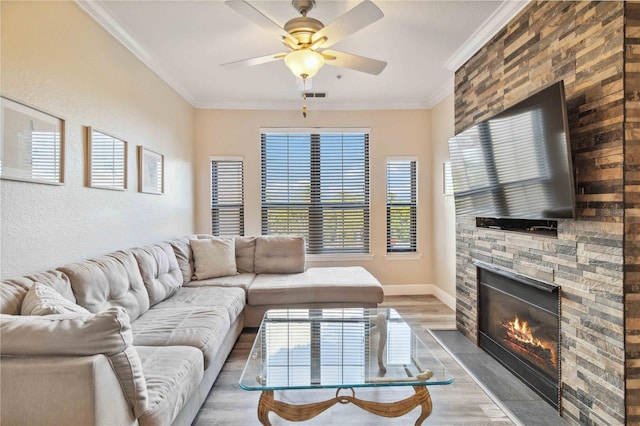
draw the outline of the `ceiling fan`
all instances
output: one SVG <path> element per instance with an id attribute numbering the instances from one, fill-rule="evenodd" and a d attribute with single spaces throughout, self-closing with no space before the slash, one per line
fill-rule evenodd
<path id="1" fill-rule="evenodd" d="M 315 6 L 315 0 L 292 0 L 292 5 L 302 16 L 288 20 L 282 28 L 245 0 L 228 0 L 225 4 L 267 31 L 277 36 L 290 51 L 285 53 L 279 53 L 222 64 L 222 67 L 230 69 L 241 67 L 259 65 L 282 59 L 295 75 L 305 80 L 314 76 L 325 63 L 376 75 L 380 74 L 386 66 L 386 62 L 329 49 L 328 48 L 352 34 L 380 19 L 384 16 L 382 12 L 375 4 L 368 0 L 362 2 L 326 26 L 318 20 L 307 16 L 308 12 Z"/>

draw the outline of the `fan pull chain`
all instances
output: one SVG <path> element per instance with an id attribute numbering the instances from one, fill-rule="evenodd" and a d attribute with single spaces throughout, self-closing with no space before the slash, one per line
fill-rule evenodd
<path id="1" fill-rule="evenodd" d="M 303 99 L 305 102 L 307 97 L 306 86 L 306 76 L 304 75 L 302 76 L 303 82 Z M 307 110 L 306 105 L 307 104 L 303 103 L 302 112 L 303 117 L 306 118 L 307 116 Z"/>

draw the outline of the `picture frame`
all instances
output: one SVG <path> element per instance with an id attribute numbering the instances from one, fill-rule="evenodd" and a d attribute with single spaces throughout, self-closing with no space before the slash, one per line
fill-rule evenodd
<path id="1" fill-rule="evenodd" d="M 2 131 L 0 138 L 0 179 L 54 185 L 64 185 L 65 121 L 60 118 L 32 107 L 5 97 L 0 97 L 0 127 Z"/>
<path id="2" fill-rule="evenodd" d="M 86 185 L 92 188 L 125 191 L 128 185 L 128 142 L 89 126 L 85 126 L 86 152 Z"/>
<path id="3" fill-rule="evenodd" d="M 443 186 L 442 190 L 444 196 L 450 196 L 454 195 L 453 186 L 453 182 L 451 166 L 450 161 L 442 162 L 442 170 Z"/>
<path id="4" fill-rule="evenodd" d="M 138 147 L 138 156 L 139 192 L 143 193 L 160 195 L 164 193 L 164 156 L 156 152 L 150 150 L 140 145 Z"/>

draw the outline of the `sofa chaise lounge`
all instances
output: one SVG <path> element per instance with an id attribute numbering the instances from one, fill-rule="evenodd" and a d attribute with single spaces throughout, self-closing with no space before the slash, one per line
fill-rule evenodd
<path id="1" fill-rule="evenodd" d="M 188 425 L 193 421 L 244 326 L 257 327 L 264 312 L 272 308 L 328 307 L 374 307 L 384 299 L 382 285 L 362 267 L 322 267 L 305 269 L 305 247 L 303 238 L 283 236 L 219 238 L 203 235 L 193 235 L 141 248 L 124 250 L 23 277 L 4 280 L 0 285 L 0 424 L 15 425 L 88 425 Z"/>

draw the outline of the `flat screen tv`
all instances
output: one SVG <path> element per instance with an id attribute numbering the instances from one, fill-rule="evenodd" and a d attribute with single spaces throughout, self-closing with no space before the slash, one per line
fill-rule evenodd
<path id="1" fill-rule="evenodd" d="M 491 118 L 481 122 L 449 139 L 450 158 L 454 188 L 456 215 L 496 218 L 541 219 L 575 218 L 574 183 L 563 81 L 542 90 Z"/>

